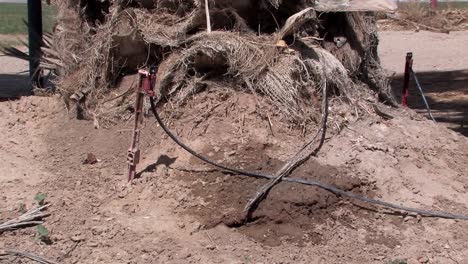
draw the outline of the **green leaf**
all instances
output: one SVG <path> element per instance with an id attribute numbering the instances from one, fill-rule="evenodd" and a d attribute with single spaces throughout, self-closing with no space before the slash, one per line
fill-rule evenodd
<path id="1" fill-rule="evenodd" d="M 43 205 L 45 200 L 47 196 L 47 194 L 43 193 L 37 193 L 34 198 L 38 203 L 39 205 Z"/>
<path id="2" fill-rule="evenodd" d="M 49 235 L 49 231 L 42 225 L 38 225 L 36 228 L 38 235 L 39 233 L 39 238 L 42 240 L 47 239 Z"/>

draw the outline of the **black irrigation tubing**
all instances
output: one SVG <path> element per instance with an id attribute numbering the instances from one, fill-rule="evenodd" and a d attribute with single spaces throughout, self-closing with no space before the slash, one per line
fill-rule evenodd
<path id="1" fill-rule="evenodd" d="M 468 220 L 468 216 L 464 215 L 451 214 L 451 213 L 417 209 L 398 205 L 361 196 L 350 192 L 345 191 L 335 187 L 315 181 L 310 181 L 294 178 L 286 177 L 281 180 L 288 182 L 301 184 L 309 186 L 315 186 L 333 193 L 338 196 L 342 196 L 361 201 L 366 203 L 383 206 L 384 207 L 418 214 L 423 216 L 444 218 L 451 219 L 455 219 Z M 214 166 L 227 171 L 245 176 L 268 179 L 275 179 L 275 177 L 267 174 L 252 172 L 226 166 L 218 163 L 196 152 L 178 139 L 168 128 L 164 123 L 156 110 L 156 106 L 153 98 L 150 97 L 151 110 L 155 117 L 158 123 L 164 131 L 175 143 L 194 156 L 203 161 Z"/>

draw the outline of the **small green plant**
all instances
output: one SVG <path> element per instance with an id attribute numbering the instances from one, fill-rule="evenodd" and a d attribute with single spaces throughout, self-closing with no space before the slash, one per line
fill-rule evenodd
<path id="1" fill-rule="evenodd" d="M 38 235 L 38 239 L 45 242 L 50 241 L 49 236 L 49 231 L 42 225 L 38 225 L 36 228 L 37 233 Z"/>
<path id="2" fill-rule="evenodd" d="M 45 201 L 45 200 L 47 196 L 45 193 L 37 193 L 34 198 L 34 200 L 36 200 L 40 206 L 44 205 Z"/>

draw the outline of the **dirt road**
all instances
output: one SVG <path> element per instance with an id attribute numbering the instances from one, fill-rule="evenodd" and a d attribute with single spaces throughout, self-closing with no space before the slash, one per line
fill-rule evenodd
<path id="1" fill-rule="evenodd" d="M 383 31 L 378 33 L 380 38 L 379 53 L 384 67 L 399 74 L 403 74 L 405 58 L 407 52 L 413 52 L 414 60 L 414 70 L 419 73 L 432 72 L 438 71 L 440 72 L 468 70 L 468 61 L 464 58 L 468 58 L 468 32 L 462 31 L 451 32 L 450 34 L 436 33 L 425 31 L 416 32 L 410 31 Z"/>
<path id="2" fill-rule="evenodd" d="M 428 98 L 429 104 L 437 121 L 468 137 L 468 59 L 468 32 L 453 32 L 449 34 L 435 33 L 424 31 L 419 32 L 385 31 L 379 34 L 381 39 L 379 51 L 384 67 L 396 73 L 395 78 L 392 85 L 396 94 L 400 94 L 402 88 L 405 57 L 407 52 L 414 52 L 414 69 Z M 410 88 L 409 107 L 428 117 L 425 107 L 413 80 Z"/>

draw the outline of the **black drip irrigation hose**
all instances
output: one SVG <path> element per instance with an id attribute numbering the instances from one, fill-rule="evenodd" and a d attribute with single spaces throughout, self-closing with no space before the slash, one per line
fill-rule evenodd
<path id="1" fill-rule="evenodd" d="M 383 206 L 384 207 L 418 214 L 422 216 L 434 217 L 452 219 L 468 220 L 468 216 L 464 215 L 451 214 L 451 213 L 417 209 L 398 205 L 386 202 L 365 197 L 339 189 L 330 185 L 315 181 L 311 181 L 295 178 L 286 177 L 281 180 L 288 182 L 301 184 L 309 186 L 315 186 L 330 192 L 338 196 L 341 196 L 357 200 L 370 204 Z M 252 172 L 226 166 L 218 163 L 196 152 L 178 139 L 168 128 L 164 123 L 156 110 L 156 106 L 153 98 L 150 97 L 151 110 L 155 117 L 158 123 L 166 134 L 178 145 L 192 155 L 205 162 L 226 171 L 250 177 L 269 179 L 275 179 L 275 177 L 267 174 Z"/>

